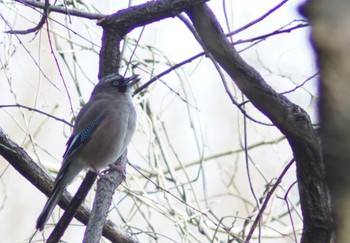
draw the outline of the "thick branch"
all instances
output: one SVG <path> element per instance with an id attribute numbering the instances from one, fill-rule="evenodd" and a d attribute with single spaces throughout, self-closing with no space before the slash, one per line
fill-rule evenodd
<path id="1" fill-rule="evenodd" d="M 126 9 L 121 10 L 111 15 L 100 20 L 97 24 L 105 28 L 107 27 L 116 29 L 121 35 L 124 35 L 136 28 L 142 26 L 170 17 L 174 17 L 184 11 L 192 7 L 205 2 L 209 0 L 160 0 L 156 1 L 150 1 L 146 3 L 139 5 L 130 7 Z"/>
<path id="2" fill-rule="evenodd" d="M 304 228 L 302 242 L 328 242 L 330 237 L 330 213 L 327 187 L 325 183 L 325 174 L 321 156 L 319 142 L 311 123 L 309 116 L 303 109 L 289 101 L 286 97 L 278 93 L 270 87 L 256 70 L 250 66 L 242 59 L 234 48 L 227 39 L 214 15 L 206 4 L 203 4 L 198 7 L 193 8 L 187 12 L 193 23 L 205 46 L 224 70 L 228 73 L 235 83 L 254 106 L 267 116 L 286 137 L 290 144 L 297 163 L 297 174 L 301 205 L 304 221 Z"/>
<path id="3" fill-rule="evenodd" d="M 87 195 L 93 186 L 94 183 L 97 177 L 97 175 L 95 172 L 89 171 L 80 186 L 74 197 L 71 201 L 68 207 L 58 222 L 55 226 L 48 239 L 47 238 L 47 243 L 51 243 L 58 242 L 61 238 L 71 222 L 79 208 L 83 203 Z"/>
<path id="4" fill-rule="evenodd" d="M 137 6 L 122 10 L 112 15 L 105 18 L 97 23 L 103 27 L 102 43 L 100 53 L 99 78 L 101 78 L 111 73 L 119 71 L 120 61 L 120 43 L 126 34 L 135 28 L 141 26 L 169 17 L 173 17 L 185 10 L 197 4 L 205 2 L 205 0 L 194 0 L 190 1 L 178 0 L 164 0 L 160 1 L 153 1 Z M 115 179 L 112 180 L 107 177 L 103 177 L 98 183 L 98 186 L 106 190 L 98 190 L 94 204 L 94 212 L 90 220 L 84 237 L 86 242 L 90 241 L 94 242 L 100 238 L 100 230 L 107 215 L 107 212 L 115 189 L 122 181 L 125 175 L 126 158 L 121 158 L 118 171 L 115 171 L 108 176 Z M 128 240 L 132 241 L 133 240 L 130 236 Z"/>
<path id="5" fill-rule="evenodd" d="M 34 162 L 31 158 L 25 151 L 22 147 L 18 146 L 15 142 L 11 140 L 5 132 L 0 128 L 0 155 L 5 159 L 22 175 L 37 188 L 46 195 L 49 195 L 52 189 L 53 182 L 53 178 Z M 131 242 L 130 237 L 123 232 L 119 231 L 114 223 L 108 220 L 105 224 L 103 231 L 103 235 L 108 239 L 113 242 L 118 242 L 117 240 L 123 239 L 123 242 Z M 91 214 L 89 210 L 86 206 L 81 206 L 75 217 L 82 223 L 86 225 Z M 62 209 L 66 209 L 72 197 L 69 193 L 65 192 L 61 198 L 58 204 Z"/>
<path id="6" fill-rule="evenodd" d="M 109 74 L 114 73 L 119 71 L 120 59 L 120 44 L 122 40 L 124 37 L 124 35 L 120 35 L 117 30 L 116 32 L 113 28 L 107 28 L 103 30 L 102 42 L 101 47 L 99 55 L 99 72 L 98 76 L 100 80 L 104 77 Z"/>
<path id="7" fill-rule="evenodd" d="M 126 172 L 127 152 L 125 151 L 122 155 L 108 171 L 97 183 L 96 194 L 91 215 L 88 225 L 85 231 L 84 240 L 83 242 L 97 242 L 100 240 L 103 228 L 108 214 L 111 203 L 113 199 L 113 195 L 118 186 L 124 181 Z M 117 242 L 128 242 L 133 243 L 138 242 L 130 236 L 125 235 L 119 238 L 121 239 Z"/>

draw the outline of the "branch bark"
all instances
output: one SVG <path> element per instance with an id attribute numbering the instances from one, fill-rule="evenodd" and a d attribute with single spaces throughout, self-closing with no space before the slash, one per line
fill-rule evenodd
<path id="1" fill-rule="evenodd" d="M 109 16 L 95 14 L 91 14 L 59 7 L 55 6 L 49 6 L 50 11 L 92 19 L 101 19 L 97 24 L 104 28 L 100 53 L 99 79 L 111 73 L 118 72 L 120 63 L 120 44 L 125 35 L 136 27 L 142 26 L 169 17 L 173 17 L 189 8 L 208 0 L 160 0 L 158 1 L 151 1 L 141 5 L 132 7 L 118 12 Z M 27 155 L 23 149 L 11 141 L 5 133 L 0 133 L 2 141 L 0 144 L 0 154 L 12 164 L 15 168 L 38 188 L 48 196 L 52 188 L 53 178 L 47 174 Z M 113 229 L 114 225 L 108 220 L 103 228 L 103 235 L 113 242 L 135 242 L 131 237 Z M 90 216 L 89 211 L 83 207 L 77 213 L 76 218 L 85 224 Z M 104 190 L 98 192 L 97 198 L 105 198 L 103 205 L 110 205 L 114 189 L 109 191 L 109 195 L 104 194 Z M 97 235 L 100 239 L 102 226 L 98 228 L 88 227 L 85 238 L 87 239 L 93 235 Z M 64 210 L 68 207 L 71 197 L 65 193 L 58 203 Z M 35 1 L 26 0 L 18 1 L 29 6 L 45 9 L 45 5 Z M 120 184 L 125 175 L 122 173 L 111 175 L 118 178 L 116 187 Z M 99 184 L 111 183 L 107 177 L 100 179 Z M 125 169 L 126 159 L 123 163 Z M 100 212 L 96 211 L 93 213 L 97 214 Z M 78 193 L 76 196 L 81 197 Z"/>
<path id="2" fill-rule="evenodd" d="M 121 10 L 116 13 L 101 19 L 98 23 L 103 29 L 102 43 L 100 52 L 99 79 L 111 73 L 119 71 L 121 57 L 120 54 L 120 44 L 127 33 L 140 26 L 143 26 L 168 17 L 173 17 L 182 12 L 190 7 L 197 5 L 207 0 L 161 0 L 163 1 L 153 1 L 126 9 Z M 104 220 L 107 216 L 108 211 L 115 190 L 123 180 L 125 176 L 126 158 L 122 156 L 115 164 L 119 168 L 98 181 L 98 186 L 94 204 L 92 216 L 89 222 L 88 227 L 85 232 L 84 242 L 98 242 L 103 224 Z M 130 236 L 128 240 L 133 241 Z"/>
<path id="3" fill-rule="evenodd" d="M 220 65 L 228 74 L 243 93 L 257 109 L 267 116 L 273 123 L 287 138 L 291 146 L 296 161 L 298 185 L 299 189 L 301 206 L 303 217 L 304 225 L 301 242 L 329 242 L 331 233 L 331 215 L 328 194 L 328 190 L 325 180 L 325 172 L 320 150 L 319 140 L 312 126 L 309 116 L 302 108 L 291 102 L 284 96 L 278 93 L 269 86 L 257 71 L 246 63 L 239 55 L 233 46 L 227 39 L 214 15 L 206 4 L 192 8 L 187 12 L 205 47 L 213 56 Z"/>
<path id="4" fill-rule="evenodd" d="M 99 242 L 102 234 L 102 230 L 104 226 L 112 200 L 113 200 L 113 194 L 120 184 L 124 181 L 126 173 L 127 156 L 127 152 L 125 151 L 120 158 L 116 161 L 115 165 L 108 170 L 107 174 L 103 175 L 102 179 L 98 180 L 97 185 L 96 191 L 97 191 L 95 198 L 91 215 L 88 225 L 86 229 L 83 242 Z M 130 236 L 126 235 L 122 237 L 116 242 L 135 243 L 138 242 Z"/>
<path id="5" fill-rule="evenodd" d="M 146 3 L 135 6 L 130 7 L 126 9 L 119 11 L 98 21 L 98 25 L 110 29 L 112 28 L 116 30 L 123 36 L 135 28 L 149 24 L 170 17 L 174 17 L 188 9 L 199 4 L 200 4 L 205 2 L 209 0 L 160 0 L 156 1 L 150 1 Z"/>
<path id="6" fill-rule="evenodd" d="M 54 178 L 51 176 L 32 160 L 30 156 L 26 153 L 24 149 L 11 140 L 7 134 L 0 128 L 0 155 L 5 159 L 24 177 L 43 193 L 46 195 L 49 195 L 52 189 Z M 108 239 L 113 242 L 120 242 L 121 239 L 126 241 L 122 242 L 134 242 L 129 239 L 130 237 L 123 232 L 117 229 L 117 226 L 111 221 L 107 220 L 104 227 L 103 231 L 103 235 Z M 89 209 L 86 206 L 82 205 L 79 209 L 75 217 L 83 224 L 87 225 L 89 219 L 91 214 Z M 65 191 L 62 196 L 58 204 L 61 208 L 66 210 L 72 198 L 70 194 Z"/>
<path id="7" fill-rule="evenodd" d="M 47 238 L 47 243 L 54 243 L 59 242 L 65 231 L 68 227 L 75 215 L 79 208 L 83 203 L 87 195 L 91 189 L 97 177 L 97 175 L 95 172 L 89 171 L 85 177 L 74 197 L 70 202 L 67 208 L 62 216 L 58 222 L 55 226 L 48 239 Z"/>
<path id="8" fill-rule="evenodd" d="M 318 138 L 312 126 L 309 116 L 303 109 L 289 101 L 286 97 L 275 92 L 264 80 L 259 73 L 247 64 L 239 55 L 234 48 L 227 40 L 217 20 L 208 7 L 204 4 L 199 7 L 193 7 L 206 1 L 204 0 L 161 0 L 163 1 L 153 1 L 123 10 L 101 19 L 98 23 L 104 30 L 100 55 L 100 65 L 99 74 L 100 78 L 112 72 L 118 71 L 120 63 L 119 45 L 123 37 L 133 29 L 162 19 L 175 16 L 181 12 L 191 8 L 188 13 L 207 50 L 211 53 L 225 71 L 229 74 L 236 84 L 255 107 L 268 117 L 287 138 L 291 146 L 296 160 L 298 181 L 301 205 L 304 221 L 304 228 L 301 242 L 329 242 L 331 229 L 330 213 L 327 187 L 325 183 L 325 175 Z M 0 128 L 0 154 L 11 163 L 14 167 L 37 187 L 46 194 L 50 192 L 52 185 L 52 179 L 34 163 L 22 148 L 12 142 Z M 84 215 L 79 211 L 76 217 L 86 223 L 88 216 L 87 210 Z M 66 195 L 59 202 L 60 206 L 67 207 L 69 199 Z M 29 171 L 34 171 L 30 176 Z"/>

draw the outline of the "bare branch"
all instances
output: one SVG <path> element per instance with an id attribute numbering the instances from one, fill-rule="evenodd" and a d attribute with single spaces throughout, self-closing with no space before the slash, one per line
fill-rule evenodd
<path id="1" fill-rule="evenodd" d="M 24 149 L 11 140 L 5 132 L 0 128 L 0 155 L 6 159 L 13 167 L 37 188 L 46 195 L 49 195 L 52 189 L 54 179 L 32 160 L 30 156 L 26 153 Z M 118 242 L 115 240 L 120 239 L 121 236 L 125 236 L 127 240 L 129 236 L 125 235 L 125 233 L 118 230 L 115 224 L 111 221 L 107 220 L 104 227 L 103 235 L 108 239 L 113 242 Z M 89 209 L 85 206 L 81 206 L 75 216 L 78 220 L 86 225 L 91 214 Z M 67 209 L 69 202 L 71 201 L 72 197 L 66 190 L 59 201 L 58 205 L 63 209 Z"/>
<path id="2" fill-rule="evenodd" d="M 267 194 L 265 199 L 261 206 L 260 210 L 255 219 L 252 226 L 251 227 L 246 239 L 245 240 L 246 242 L 250 242 L 252 236 L 257 225 L 261 219 L 266 208 L 270 199 L 280 183 L 282 182 L 282 179 L 289 169 L 294 162 L 295 162 L 293 158 L 287 165 L 282 172 L 271 189 L 269 191 Z"/>
<path id="3" fill-rule="evenodd" d="M 30 111 L 33 111 L 46 116 L 54 119 L 58 121 L 62 122 L 67 125 L 72 127 L 72 124 L 63 119 L 59 118 L 55 116 L 45 112 L 38 109 L 26 106 L 24 105 L 16 104 L 14 105 L 0 105 L 0 108 L 22 108 L 26 109 Z"/>
<path id="4" fill-rule="evenodd" d="M 137 6 L 133 6 L 123 10 L 118 11 L 118 12 L 99 20 L 97 24 L 105 28 L 108 27 L 113 28 L 117 31 L 122 35 L 124 35 L 129 32 L 133 29 L 142 26 L 167 18 L 176 16 L 182 12 L 192 7 L 205 2 L 209 0 L 159 0 L 157 1 L 150 1 L 146 3 Z"/>
<path id="5" fill-rule="evenodd" d="M 289 0 L 283 0 L 278 4 L 260 17 L 249 23 L 245 25 L 238 29 L 231 32 L 226 35 L 227 37 L 230 36 L 231 36 L 243 31 L 265 19 L 265 18 L 269 16 L 274 12 L 283 6 Z"/>
<path id="6" fill-rule="evenodd" d="M 89 171 L 74 197 L 69 204 L 69 205 L 62 216 L 59 221 L 55 226 L 54 230 L 51 233 L 47 241 L 49 243 L 59 242 L 59 241 L 68 227 L 78 210 L 84 201 L 85 198 L 89 192 L 93 185 L 97 177 L 97 174 L 91 171 Z"/>
<path id="7" fill-rule="evenodd" d="M 98 242 L 101 237 L 107 216 L 111 203 L 113 199 L 114 192 L 119 185 L 123 182 L 125 178 L 127 158 L 127 152 L 125 151 L 121 157 L 117 160 L 113 166 L 108 169 L 106 174 L 102 175 L 100 179 L 97 181 L 97 185 L 96 194 L 91 215 L 89 222 L 85 231 L 84 238 L 83 242 Z M 121 234 L 115 242 L 136 243 L 137 241 L 130 236 L 126 234 Z"/>
<path id="8" fill-rule="evenodd" d="M 233 43 L 234 45 L 239 44 L 240 44 L 257 41 L 258 40 L 264 40 L 269 37 L 280 34 L 285 33 L 289 33 L 293 31 L 294 30 L 302 28 L 309 27 L 309 24 L 299 24 L 297 25 L 286 29 L 282 29 L 274 31 L 270 33 L 259 36 L 254 37 L 254 38 L 242 40 L 239 40 Z"/>
<path id="9" fill-rule="evenodd" d="M 302 213 L 303 213 L 304 229 L 301 242 L 327 242 L 330 236 L 331 218 L 327 184 L 325 182 L 325 174 L 324 167 L 320 152 L 321 150 L 318 138 L 313 128 L 308 114 L 300 107 L 292 103 L 284 96 L 279 94 L 268 85 L 258 72 L 244 61 L 227 39 L 214 15 L 206 4 L 192 8 L 188 13 L 207 50 L 210 52 L 254 106 L 267 116 L 286 137 L 291 145 L 296 162 Z"/>
<path id="10" fill-rule="evenodd" d="M 15 34 L 27 34 L 38 31 L 42 28 L 46 21 L 49 13 L 49 0 L 45 0 L 45 2 L 43 8 L 43 15 L 41 19 L 37 25 L 37 26 L 34 27 L 26 30 L 13 30 L 7 31 L 4 33 Z"/>
<path id="11" fill-rule="evenodd" d="M 65 14 L 69 14 L 70 15 L 84 18 L 89 19 L 100 19 L 106 16 L 106 15 L 101 14 L 84 12 L 79 10 L 69 9 L 68 9 L 65 7 L 61 7 L 53 5 L 49 5 L 49 11 L 54 12 Z M 45 9 L 45 3 L 39 2 L 40 1 L 28 0 L 15 0 L 18 2 L 23 4 L 27 6 L 34 7 L 42 9 Z"/>

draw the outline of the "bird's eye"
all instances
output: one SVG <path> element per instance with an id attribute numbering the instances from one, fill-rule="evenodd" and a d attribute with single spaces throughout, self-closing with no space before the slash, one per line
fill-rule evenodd
<path id="1" fill-rule="evenodd" d="M 112 85 L 115 86 L 119 86 L 119 82 L 117 81 L 113 81 Z"/>

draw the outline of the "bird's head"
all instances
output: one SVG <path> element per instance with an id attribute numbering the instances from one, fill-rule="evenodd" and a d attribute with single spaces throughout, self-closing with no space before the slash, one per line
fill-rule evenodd
<path id="1" fill-rule="evenodd" d="M 135 84 L 141 80 L 137 77 L 140 75 L 134 75 L 130 77 L 126 78 L 120 75 L 121 74 L 113 73 L 115 74 L 110 74 L 101 79 L 97 85 L 96 86 L 94 92 L 104 89 L 103 90 L 107 89 L 110 90 L 115 90 L 122 93 L 131 93 L 132 87 Z"/>

